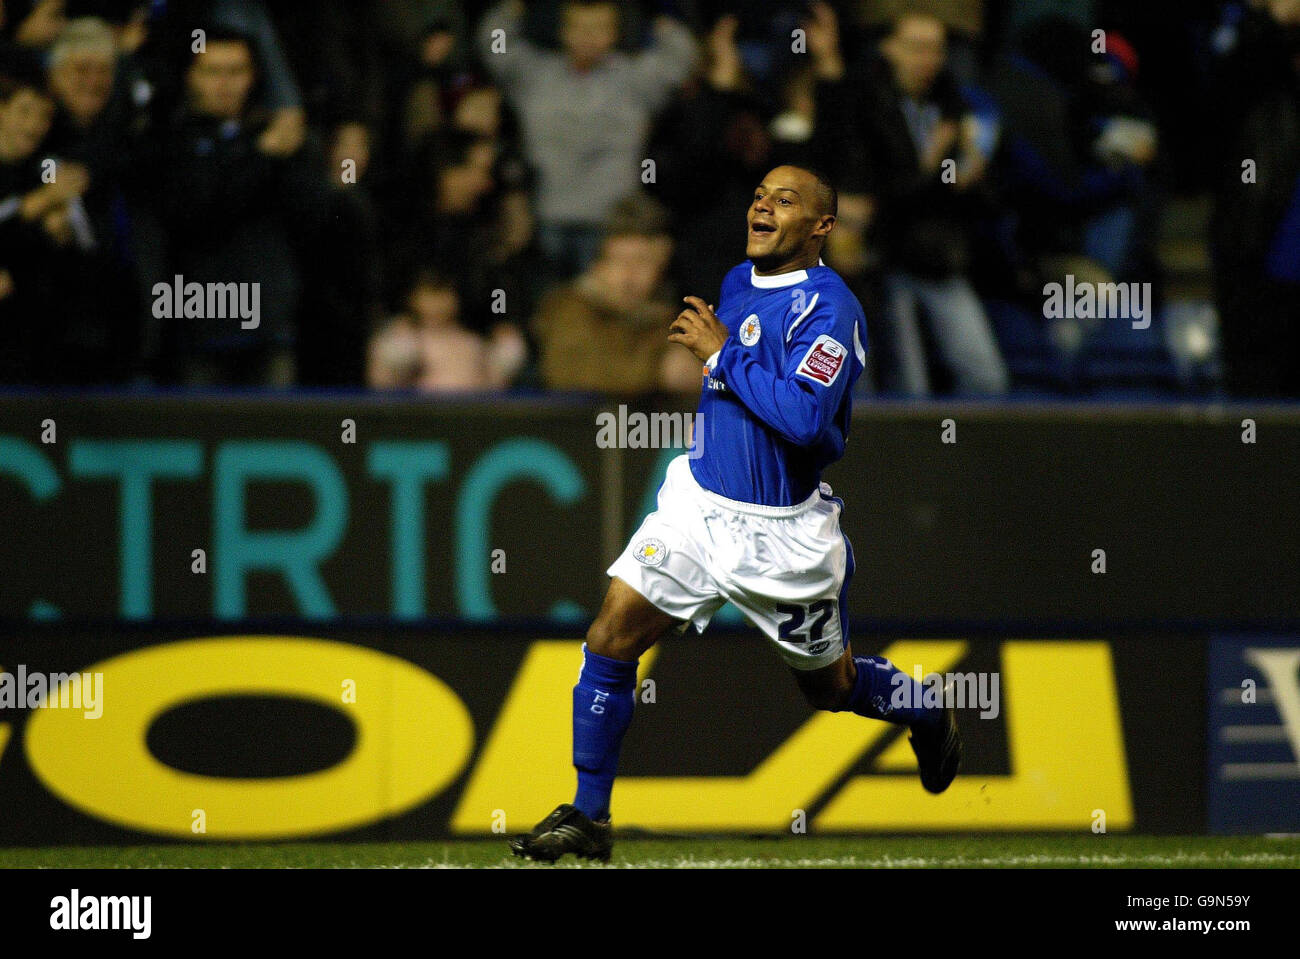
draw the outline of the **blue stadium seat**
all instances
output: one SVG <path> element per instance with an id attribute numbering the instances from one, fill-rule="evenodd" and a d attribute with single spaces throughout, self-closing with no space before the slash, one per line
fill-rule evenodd
<path id="1" fill-rule="evenodd" d="M 1103 319 L 1084 344 L 1079 368 L 1081 384 L 1091 393 L 1117 397 L 1130 394 L 1137 398 L 1169 395 L 1179 392 L 1179 380 L 1176 366 L 1165 344 L 1163 318 L 1158 314 L 1147 329 L 1134 329 L 1128 318 Z"/>
<path id="2" fill-rule="evenodd" d="M 1068 391 L 1072 385 L 1069 365 L 1047 335 L 1045 324 L 1040 315 L 1011 302 L 999 300 L 987 300 L 985 307 L 1013 381 L 1013 391 L 1019 394 L 1028 391 L 1032 393 Z"/>

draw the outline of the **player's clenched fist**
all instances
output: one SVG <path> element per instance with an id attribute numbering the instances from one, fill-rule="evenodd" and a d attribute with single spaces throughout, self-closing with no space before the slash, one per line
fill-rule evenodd
<path id="1" fill-rule="evenodd" d="M 688 296 L 683 300 L 690 305 L 681 312 L 670 327 L 669 341 L 684 344 L 701 362 L 706 361 L 722 348 L 729 335 L 727 328 L 719 321 L 712 307 L 698 297 Z"/>

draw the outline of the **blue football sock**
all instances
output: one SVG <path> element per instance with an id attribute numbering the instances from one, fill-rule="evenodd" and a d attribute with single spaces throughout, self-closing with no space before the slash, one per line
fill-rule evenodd
<path id="1" fill-rule="evenodd" d="M 908 726 L 939 721 L 942 715 L 941 708 L 923 706 L 923 688 L 921 683 L 899 670 L 884 657 L 854 657 L 857 676 L 847 709 L 862 716 Z"/>
<path id="2" fill-rule="evenodd" d="M 573 763 L 577 770 L 578 784 L 574 805 L 594 821 L 609 815 L 609 807 L 621 742 L 631 720 L 635 698 L 637 663 L 614 660 L 592 652 L 583 644 L 584 662 L 578 682 L 573 691 Z"/>

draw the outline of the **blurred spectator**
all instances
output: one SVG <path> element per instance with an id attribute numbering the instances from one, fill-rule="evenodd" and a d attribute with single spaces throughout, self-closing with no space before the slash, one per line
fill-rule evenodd
<path id="1" fill-rule="evenodd" d="M 297 353 L 299 383 L 324 386 L 355 385 L 364 381 L 367 331 L 382 317 L 386 262 L 381 237 L 383 226 L 375 195 L 393 166 L 381 140 L 384 133 L 385 95 L 374 1 L 368 0 L 322 0 L 308 5 L 290 0 L 268 0 L 267 5 L 287 62 L 301 93 L 310 135 L 324 146 L 319 177 L 329 188 L 322 199 L 326 209 L 318 230 L 301 237 L 302 298 L 299 313 L 312 319 L 299 329 Z"/>
<path id="2" fill-rule="evenodd" d="M 127 95 L 116 95 L 119 57 L 113 28 L 95 17 L 70 20 L 49 51 L 49 86 L 59 106 L 45 152 L 85 165 L 91 181 L 76 213 L 84 218 L 77 242 L 66 247 L 60 260 L 71 281 L 64 296 L 70 323 L 79 329 L 77 338 L 113 365 L 102 372 L 115 379 L 132 371 L 139 348 L 143 293 L 141 279 L 136 269 L 132 211 L 127 198 L 137 179 L 132 163 L 137 156 L 135 140 L 143 131 Z"/>
<path id="3" fill-rule="evenodd" d="M 947 66 L 962 84 L 974 83 L 978 76 L 978 42 L 982 37 L 985 26 L 985 0 L 854 0 L 857 26 L 872 28 L 887 27 L 904 13 L 926 14 L 940 20 L 948 30 L 947 43 L 948 51 Z M 1088 0 L 1066 0 L 1067 3 L 1080 3 Z"/>
<path id="4" fill-rule="evenodd" d="M 525 336 L 515 317 L 528 317 L 538 294 L 540 268 L 533 244 L 533 225 L 525 166 L 502 135 L 502 99 L 496 87 L 484 86 L 464 89 L 449 105 L 449 121 L 427 138 L 413 158 L 410 172 L 403 178 L 406 184 L 403 210 L 392 213 L 400 236 L 391 246 L 397 267 L 404 272 L 429 261 L 456 278 L 462 301 L 461 322 L 474 333 L 489 336 L 493 343 L 513 343 L 523 351 Z"/>
<path id="5" fill-rule="evenodd" d="M 289 0 L 269 0 L 268 6 L 275 37 L 284 54 L 285 69 L 297 87 L 308 122 L 317 128 L 328 147 L 328 167 L 330 178 L 337 181 L 345 160 L 354 162 L 357 181 L 364 180 L 369 169 L 383 107 L 376 29 L 371 18 L 373 3 L 350 0 L 319 0 L 307 5 Z"/>
<path id="6" fill-rule="evenodd" d="M 1116 280 L 1149 279 L 1157 209 L 1147 173 L 1157 155 L 1157 132 L 1132 83 L 1137 54 L 1113 30 L 1104 37 L 1111 54 L 1093 54 L 1091 32 L 1065 19 L 1045 18 L 1030 23 L 1019 37 L 1017 50 L 990 86 L 1005 112 L 1003 167 L 1005 194 L 1018 219 L 1017 241 L 1034 258 L 1086 255 Z"/>
<path id="7" fill-rule="evenodd" d="M 773 140 L 765 124 L 772 111 L 753 94 L 736 39 L 739 22 L 733 15 L 719 18 L 707 40 L 708 57 L 703 82 L 665 112 L 658 123 L 651 155 L 659 167 L 654 193 L 673 210 L 676 242 L 673 272 L 682 291 L 715 302 L 723 275 L 743 258 L 744 240 L 743 212 L 749 205 L 755 187 L 775 164 Z"/>
<path id="8" fill-rule="evenodd" d="M 617 205 L 595 263 L 570 285 L 553 290 L 542 299 L 532 328 L 539 347 L 541 372 L 545 385 L 555 389 L 593 391 L 612 394 L 695 393 L 701 388 L 701 368 L 694 356 L 668 342 L 667 329 L 678 311 L 663 287 L 672 251 L 666 210 L 649 198 L 638 193 Z"/>
<path id="9" fill-rule="evenodd" d="M 131 316 L 120 295 L 119 281 L 99 254 L 99 241 L 85 201 L 93 180 L 85 165 L 43 151 L 54 113 L 53 102 L 35 81 L 0 81 L 0 268 L 9 274 L 8 293 L 0 307 L 15 348 L 4 377 L 7 382 L 57 384 L 104 384 L 122 378 L 133 340 L 125 325 Z"/>
<path id="10" fill-rule="evenodd" d="M 170 272 L 183 276 L 185 282 L 258 284 L 261 315 L 256 329 L 242 329 L 239 320 L 212 316 L 187 318 L 175 326 L 183 359 L 182 380 L 192 385 L 243 384 L 286 386 L 295 381 L 296 312 L 301 294 L 300 273 L 293 246 L 295 231 L 309 232 L 319 219 L 320 189 L 313 164 L 302 146 L 286 157 L 283 142 L 268 142 L 272 118 L 255 103 L 259 72 L 251 39 L 241 34 L 214 29 L 207 32 L 206 52 L 195 55 L 185 77 L 189 103 L 164 136 L 153 166 L 160 184 L 159 207 L 170 241 Z"/>
<path id="11" fill-rule="evenodd" d="M 117 50 L 112 31 L 105 22 L 92 18 L 69 21 L 50 52 L 49 63 L 49 87 L 59 101 L 61 117 L 75 130 L 87 135 L 98 126 L 106 126 L 105 112 L 113 93 L 116 70 Z"/>
<path id="12" fill-rule="evenodd" d="M 725 20 L 734 25 L 729 31 L 737 56 L 737 64 L 744 74 L 749 89 L 764 102 L 772 103 L 789 100 L 789 83 L 792 75 L 800 73 L 805 56 L 795 52 L 795 29 L 801 27 L 809 5 L 805 0 L 703 0 L 700 4 L 710 24 Z"/>
<path id="13" fill-rule="evenodd" d="M 600 241 L 600 226 L 616 202 L 638 188 L 652 116 L 689 74 L 695 59 L 695 41 L 689 30 L 668 16 L 655 20 L 655 44 L 633 56 L 615 50 L 619 32 L 619 8 L 615 3 L 571 0 L 563 8 L 562 53 L 543 50 L 524 35 L 522 2 L 511 0 L 492 9 L 478 27 L 481 58 L 496 77 L 520 117 L 526 154 L 538 175 L 536 202 L 541 248 L 561 276 L 571 276 L 591 263 Z"/>
<path id="14" fill-rule="evenodd" d="M 446 123 L 450 106 L 462 90 L 479 84 L 467 42 L 467 28 L 461 5 L 450 0 L 394 0 L 380 5 L 373 13 L 379 20 L 380 41 L 387 70 L 387 102 L 399 107 L 392 112 L 389 134 L 396 149 L 409 150 Z"/>
<path id="15" fill-rule="evenodd" d="M 1286 80 L 1246 105 L 1238 136 L 1233 138 L 1220 189 L 1213 232 L 1216 282 L 1224 363 L 1228 389 L 1235 395 L 1300 398 L 1300 29 L 1279 30 Z M 1277 11 L 1300 26 L 1300 3 Z M 1265 73 L 1279 64 L 1264 62 L 1259 67 Z"/>
<path id="16" fill-rule="evenodd" d="M 164 0 L 144 31 L 148 40 L 142 52 L 150 67 L 156 89 L 155 110 L 165 123 L 188 98 L 190 61 L 200 44 L 211 40 L 214 35 L 236 35 L 246 38 L 259 69 L 257 106 L 267 112 L 258 147 L 267 155 L 289 157 L 298 152 L 306 137 L 306 115 L 301 94 L 272 20 L 262 0 Z"/>
<path id="17" fill-rule="evenodd" d="M 372 388 L 412 388 L 428 392 L 447 392 L 498 389 L 509 385 L 525 360 L 522 339 L 499 335 L 489 340 L 464 328 L 460 323 L 460 298 L 453 283 L 436 271 L 425 269 L 419 273 L 407 299 L 407 312 L 386 324 L 371 340 L 366 380 Z"/>
<path id="18" fill-rule="evenodd" d="M 150 0 L 5 0 L 0 5 L 0 75 L 31 74 L 46 68 L 50 51 L 71 21 L 92 18 L 107 25 L 116 51 L 124 56 L 133 54 L 146 39 Z"/>
<path id="19" fill-rule="evenodd" d="M 47 271 L 47 259 L 52 248 L 58 245 L 66 222 L 66 204 L 82 196 L 89 182 L 85 169 L 69 165 L 54 182 L 43 182 L 41 162 L 37 152 L 49 130 L 55 107 L 46 93 L 32 81 L 0 79 L 0 270 L 2 274 L 0 312 L 10 347 L 0 351 L 0 369 L 5 383 L 41 383 L 50 374 L 55 357 L 50 348 L 48 294 L 52 292 L 52 278 Z"/>
<path id="20" fill-rule="evenodd" d="M 856 213 L 870 216 L 874 207 L 884 266 L 883 342 L 892 361 L 881 374 L 883 387 L 917 397 L 932 391 L 921 324 L 924 320 L 959 393 L 996 394 L 1007 390 L 1009 378 L 984 308 L 967 277 L 972 221 L 979 208 L 978 188 L 986 172 L 988 147 L 981 142 L 981 127 L 945 67 L 946 29 L 939 19 L 922 13 L 899 16 L 879 45 L 880 57 L 867 62 L 863 78 L 850 77 L 845 70 L 820 69 L 820 111 L 840 120 L 828 135 L 838 147 L 838 171 L 850 196 L 864 192 L 875 201 Z M 818 42 L 822 58 L 835 55 Z"/>

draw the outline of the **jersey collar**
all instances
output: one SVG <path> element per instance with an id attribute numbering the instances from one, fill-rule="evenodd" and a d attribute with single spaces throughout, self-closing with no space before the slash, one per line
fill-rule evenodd
<path id="1" fill-rule="evenodd" d="M 767 276 L 758 275 L 755 268 L 751 263 L 751 282 L 753 286 L 762 289 L 773 289 L 782 288 L 805 282 L 808 278 L 808 272 L 804 270 L 794 271 L 786 273 Z M 824 261 L 819 259 L 818 266 L 825 266 Z"/>

